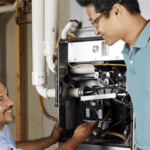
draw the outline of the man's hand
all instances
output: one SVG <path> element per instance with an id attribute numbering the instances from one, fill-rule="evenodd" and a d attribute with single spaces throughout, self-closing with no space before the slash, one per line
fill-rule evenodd
<path id="1" fill-rule="evenodd" d="M 57 121 L 54 127 L 50 137 L 53 141 L 55 143 L 57 143 L 58 140 L 62 131 L 63 131 L 63 128 L 59 127 L 58 125 L 58 121 Z"/>
<path id="2" fill-rule="evenodd" d="M 61 148 L 55 149 L 58 150 L 75 150 L 78 146 L 78 145 L 86 140 L 95 129 L 96 131 L 96 129 L 98 125 L 99 121 L 97 120 L 95 123 L 91 124 L 90 125 L 90 121 L 87 122 L 77 127 L 77 128 L 74 133 L 73 137 L 60 147 Z"/>
<path id="3" fill-rule="evenodd" d="M 74 138 L 76 142 L 81 143 L 85 141 L 92 133 L 95 129 L 96 131 L 96 129 L 98 125 L 99 121 L 98 120 L 92 124 L 90 123 L 91 121 L 86 122 L 83 124 L 77 127 L 77 128 L 74 133 L 73 138 Z"/>
<path id="4" fill-rule="evenodd" d="M 28 142 L 17 142 L 16 144 L 17 148 L 19 148 L 25 150 L 41 150 L 45 149 L 49 147 L 57 142 L 60 136 L 60 132 L 61 133 L 63 129 L 59 127 L 58 128 L 58 123 L 57 121 L 53 129 L 51 136 L 37 140 Z"/>

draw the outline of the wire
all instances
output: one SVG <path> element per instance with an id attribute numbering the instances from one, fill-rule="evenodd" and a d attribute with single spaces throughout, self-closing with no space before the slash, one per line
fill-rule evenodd
<path id="1" fill-rule="evenodd" d="M 127 90 L 118 86 L 114 85 L 114 87 L 118 87 L 117 88 L 125 91 Z"/>
<path id="2" fill-rule="evenodd" d="M 128 144 L 131 137 L 131 134 L 130 134 L 127 140 L 127 142 Z"/>
<path id="3" fill-rule="evenodd" d="M 123 102 L 126 96 L 127 98 L 128 94 L 127 93 L 127 95 L 123 97 L 121 101 Z"/>
<path id="4" fill-rule="evenodd" d="M 101 126 L 101 130 L 102 130 L 103 124 L 104 122 L 110 114 L 111 112 L 111 105 L 109 101 L 108 100 L 104 100 L 108 103 L 109 107 L 109 111 L 105 118 L 102 120 Z"/>
<path id="5" fill-rule="evenodd" d="M 126 65 L 120 64 L 90 64 L 82 65 L 75 67 L 72 66 L 70 62 L 69 65 L 69 66 L 74 69 L 75 69 L 88 66 L 125 66 L 126 68 Z"/>
<path id="6" fill-rule="evenodd" d="M 90 89 L 94 92 L 91 93 L 92 96 L 95 92 L 99 92 L 97 91 L 105 88 L 97 88 L 95 89 Z"/>
<path id="7" fill-rule="evenodd" d="M 115 124 L 109 128 L 108 127 L 107 131 L 113 128 L 119 124 L 127 118 L 130 114 L 130 111 L 129 114 L 124 118 L 120 121 Z"/>
<path id="8" fill-rule="evenodd" d="M 42 101 L 42 97 L 43 96 L 39 95 L 40 103 L 42 110 L 42 111 L 47 118 L 53 121 L 57 121 L 57 119 L 52 117 L 53 116 L 47 115 L 49 114 L 45 111 Z"/>
<path id="9" fill-rule="evenodd" d="M 113 84 L 113 86 L 125 91 L 127 90 L 125 89 L 120 87 L 115 85 L 115 84 L 112 79 L 108 77 L 105 78 L 108 78 L 110 81 L 111 79 L 111 81 Z"/>
<path id="10" fill-rule="evenodd" d="M 68 33 L 67 36 L 69 39 L 74 39 L 76 38 L 70 35 Z M 58 49 L 58 41 L 55 48 Z M 61 39 L 61 35 L 58 39 L 59 42 Z"/>
<path id="11" fill-rule="evenodd" d="M 105 78 L 108 78 L 110 81 L 111 79 L 111 81 L 115 87 L 115 84 L 112 79 L 108 77 Z"/>
<path id="12" fill-rule="evenodd" d="M 127 107 L 132 108 L 130 106 L 124 103 L 117 99 L 113 98 L 113 100 L 121 104 L 126 106 Z"/>

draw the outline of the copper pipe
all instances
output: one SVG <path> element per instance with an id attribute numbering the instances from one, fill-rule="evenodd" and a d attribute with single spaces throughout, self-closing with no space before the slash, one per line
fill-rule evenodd
<path id="1" fill-rule="evenodd" d="M 121 134 L 113 132 L 108 132 L 105 134 L 108 134 L 116 136 L 122 138 L 125 142 L 125 144 L 127 144 L 127 140 L 126 137 Z"/>
<path id="2" fill-rule="evenodd" d="M 57 121 L 55 122 L 59 121 L 55 118 L 51 116 L 46 112 L 42 103 L 42 97 L 43 96 L 39 95 L 40 103 L 42 110 L 42 111 L 47 118 L 53 121 Z"/>
<path id="3" fill-rule="evenodd" d="M 114 132 L 104 131 L 103 134 L 100 135 L 100 139 L 102 136 L 103 135 L 107 134 L 115 136 L 122 138 L 125 142 L 125 144 L 127 144 L 127 140 L 126 137 L 119 133 Z"/>

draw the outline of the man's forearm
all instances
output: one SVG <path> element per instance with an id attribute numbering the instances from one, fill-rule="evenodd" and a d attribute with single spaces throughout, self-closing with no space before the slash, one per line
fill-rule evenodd
<path id="1" fill-rule="evenodd" d="M 54 150 L 75 150 L 78 146 L 78 145 L 81 143 L 77 142 L 77 140 L 73 137 L 65 143 L 60 147 Z"/>
<path id="2" fill-rule="evenodd" d="M 16 142 L 16 147 L 24 150 L 42 150 L 49 147 L 57 142 L 58 141 L 56 141 L 50 137 L 46 138 L 43 138 L 38 140 L 26 142 Z"/>

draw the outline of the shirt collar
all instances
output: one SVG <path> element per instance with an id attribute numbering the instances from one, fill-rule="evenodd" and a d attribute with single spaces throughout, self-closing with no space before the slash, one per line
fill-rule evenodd
<path id="1" fill-rule="evenodd" d="M 5 133 L 8 128 L 8 126 L 6 124 L 1 132 L 0 130 L 0 138 L 6 138 L 6 134 Z"/>
<path id="2" fill-rule="evenodd" d="M 147 42 L 149 41 L 150 35 L 150 21 L 149 21 L 144 29 L 141 34 L 138 40 L 134 46 L 135 47 L 139 48 L 143 48 L 147 46 Z"/>
<path id="3" fill-rule="evenodd" d="M 124 54 L 129 54 L 129 56 L 130 58 L 134 50 L 135 51 L 134 47 L 135 48 L 142 48 L 146 47 L 148 42 L 150 38 L 150 19 L 146 26 L 143 30 L 140 36 L 139 36 L 138 40 L 129 52 L 129 46 L 126 42 L 123 50 L 121 53 Z"/>

